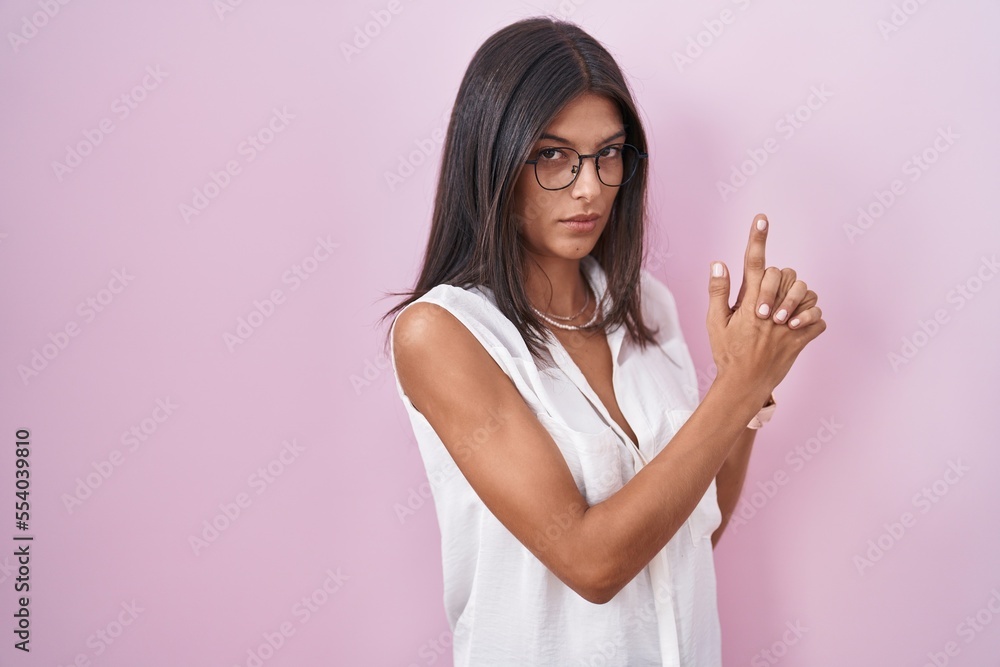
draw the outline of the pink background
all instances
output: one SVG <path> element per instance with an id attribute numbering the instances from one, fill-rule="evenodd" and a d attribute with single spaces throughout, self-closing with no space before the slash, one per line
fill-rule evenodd
<path id="1" fill-rule="evenodd" d="M 451 665 L 450 637 L 443 609 L 439 533 L 425 475 L 374 321 L 396 301 L 382 294 L 412 286 L 426 240 L 446 119 L 469 58 L 492 32 L 524 16 L 551 12 L 578 22 L 616 55 L 633 88 L 650 136 L 652 222 L 648 267 L 673 289 L 693 356 L 707 387 L 714 371 L 704 326 L 710 260 L 721 259 L 739 276 L 749 223 L 758 211 L 771 218 L 768 265 L 793 267 L 817 294 L 829 330 L 805 350 L 775 394 L 779 411 L 758 438 L 744 489 L 746 522 L 730 525 L 716 552 L 726 665 L 925 665 L 995 666 L 1000 649 L 1000 548 L 997 417 L 999 277 L 988 262 L 998 254 L 998 20 L 996 2 L 775 2 L 656 3 L 652 2 L 400 3 L 232 2 L 100 3 L 13 0 L 0 7 L 3 104 L 0 257 L 4 317 L 0 540 L 0 664 L 22 665 L 249 665 L 254 652 L 268 665 Z M 14 439 L 18 427 L 31 432 L 31 654 L 14 651 Z M 729 197 L 716 188 L 766 143 L 776 149 Z M 367 28 L 375 36 L 348 58 L 343 49 Z M 860 207 L 880 214 L 851 238 Z M 238 344 L 228 342 L 248 316 L 257 326 Z M 45 367 L 22 379 L 37 351 Z M 894 369 L 907 340 L 917 353 Z M 694 58 L 680 67 L 673 56 L 690 48 Z M 83 156 L 58 170 L 74 146 Z"/>

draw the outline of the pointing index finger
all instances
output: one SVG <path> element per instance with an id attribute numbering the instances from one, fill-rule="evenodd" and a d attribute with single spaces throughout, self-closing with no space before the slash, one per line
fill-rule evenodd
<path id="1" fill-rule="evenodd" d="M 744 260 L 744 276 L 743 283 L 744 287 L 738 301 L 741 305 L 748 304 L 749 311 L 755 311 L 761 284 L 766 267 L 765 250 L 768 228 L 768 222 L 765 214 L 758 214 L 752 223 Z"/>

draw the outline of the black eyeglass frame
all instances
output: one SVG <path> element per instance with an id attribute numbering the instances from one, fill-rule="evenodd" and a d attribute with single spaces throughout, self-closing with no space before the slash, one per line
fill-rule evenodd
<path id="1" fill-rule="evenodd" d="M 531 164 L 536 177 L 536 182 L 544 189 L 550 191 L 556 191 L 564 189 L 573 185 L 579 176 L 584 158 L 594 158 L 595 168 L 600 182 L 607 187 L 620 187 L 630 181 L 638 169 L 638 161 L 649 157 L 648 152 L 642 152 L 634 145 L 626 143 L 616 143 L 602 147 L 597 154 L 581 154 L 571 147 L 557 146 L 547 146 L 539 149 L 538 153 L 549 150 L 569 150 L 578 155 L 578 164 L 575 169 L 573 178 L 567 185 L 557 188 L 548 188 L 541 184 L 537 171 L 538 159 L 526 160 L 524 164 Z M 607 149 L 615 146 L 628 147 L 635 150 L 637 156 L 635 167 L 630 175 L 618 185 L 610 185 L 604 182 L 600 175 L 599 161 L 600 153 Z"/>

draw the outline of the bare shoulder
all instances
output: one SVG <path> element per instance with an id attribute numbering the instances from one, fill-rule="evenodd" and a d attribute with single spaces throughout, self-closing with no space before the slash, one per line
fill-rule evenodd
<path id="1" fill-rule="evenodd" d="M 589 601 L 602 600 L 605 593 L 605 557 L 584 538 L 575 537 L 588 507 L 558 446 L 527 404 L 511 378 L 473 332 L 447 308 L 428 302 L 413 303 L 398 315 L 393 330 L 395 363 L 400 383 L 411 402 L 433 428 L 466 480 L 492 514 L 557 577 Z M 552 540 L 552 517 L 564 517 L 558 539 Z"/>
<path id="2" fill-rule="evenodd" d="M 435 303 L 427 302 L 416 302 L 407 307 L 397 316 L 393 331 L 393 344 L 399 359 L 401 355 L 409 355 L 412 350 L 420 351 L 424 348 L 461 341 L 463 331 L 468 333 L 466 327 L 447 309 Z"/>
<path id="3" fill-rule="evenodd" d="M 393 329 L 393 346 L 397 363 L 409 369 L 418 370 L 451 355 L 467 356 L 473 353 L 476 347 L 482 349 L 481 344 L 462 322 L 448 309 L 438 304 L 429 302 L 415 302 L 405 309 L 397 316 Z"/>
<path id="4" fill-rule="evenodd" d="M 413 404 L 420 411 L 424 413 L 425 399 L 432 395 L 440 399 L 447 397 L 454 400 L 465 398 L 489 401 L 497 399 L 496 390 L 498 384 L 509 383 L 509 379 L 471 331 L 448 309 L 435 303 L 417 301 L 405 309 L 398 316 L 393 329 L 393 344 L 396 367 L 402 386 Z"/>

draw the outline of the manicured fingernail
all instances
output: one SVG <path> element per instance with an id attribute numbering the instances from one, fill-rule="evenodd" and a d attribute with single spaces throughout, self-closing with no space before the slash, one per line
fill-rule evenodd
<path id="1" fill-rule="evenodd" d="M 766 304 L 762 304 L 759 308 L 758 310 L 759 314 L 766 317 L 768 315 L 769 311 L 769 306 Z"/>
<path id="2" fill-rule="evenodd" d="M 776 313 L 775 318 L 777 322 L 783 322 L 787 316 L 787 312 L 785 309 L 781 309 Z"/>
<path id="3" fill-rule="evenodd" d="M 794 318 L 796 319 L 791 320 L 789 324 L 790 327 L 797 327 L 800 322 L 799 318 Z"/>
<path id="4" fill-rule="evenodd" d="M 756 225 L 758 230 L 762 231 L 766 229 L 767 225 L 767 220 L 762 218 L 758 219 Z"/>

